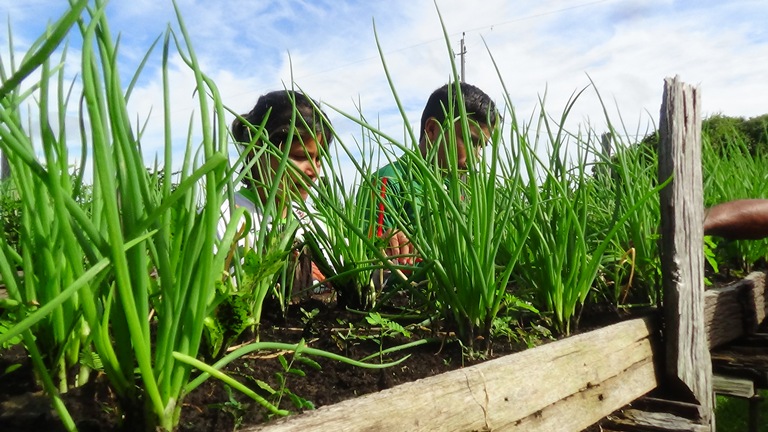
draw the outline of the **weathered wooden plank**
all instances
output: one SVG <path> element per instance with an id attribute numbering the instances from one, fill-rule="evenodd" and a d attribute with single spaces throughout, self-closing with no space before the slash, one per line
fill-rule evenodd
<path id="1" fill-rule="evenodd" d="M 645 396 L 627 406 L 608 416 L 600 423 L 601 429 L 616 429 L 624 431 L 641 432 L 673 432 L 697 430 L 708 430 L 709 426 L 701 424 L 702 412 L 701 405 L 654 397 Z"/>
<path id="2" fill-rule="evenodd" d="M 712 362 L 714 371 L 721 374 L 735 377 L 748 379 L 754 382 L 757 388 L 768 388 L 768 346 L 733 345 L 729 345 L 712 351 Z"/>
<path id="3" fill-rule="evenodd" d="M 632 407 L 643 411 L 652 412 L 666 412 L 681 417 L 691 419 L 701 417 L 701 413 L 702 407 L 698 404 L 666 399 L 657 395 L 655 396 L 648 396 L 640 398 L 632 403 Z"/>
<path id="4" fill-rule="evenodd" d="M 760 332 L 746 335 L 738 341 L 738 345 L 743 346 L 747 346 L 768 347 L 768 333 Z"/>
<path id="5" fill-rule="evenodd" d="M 704 324 L 703 201 L 701 165 L 701 99 L 699 90 L 682 82 L 679 77 L 665 79 L 665 83 L 660 122 L 659 167 L 659 179 L 661 183 L 672 176 L 672 182 L 660 192 L 661 216 L 661 258 L 664 295 L 665 335 L 666 345 L 666 375 L 670 385 L 687 389 L 693 398 L 705 408 L 703 415 L 710 416 L 712 409 L 711 363 Z"/>
<path id="6" fill-rule="evenodd" d="M 640 395 L 652 391 L 656 386 L 656 371 L 651 358 L 642 362 L 635 364 L 621 374 L 613 377 L 599 384 L 565 398 L 519 421 L 514 423 L 514 427 L 506 428 L 499 430 L 539 431 L 543 432 L 558 431 L 580 431 L 602 419 L 604 415 L 596 415 L 596 413 L 604 413 L 612 407 L 614 411 L 632 402 Z"/>
<path id="7" fill-rule="evenodd" d="M 730 396 L 745 398 L 750 398 L 756 395 L 755 390 L 754 382 L 748 379 L 740 378 L 718 374 L 713 374 L 713 388 L 715 393 Z"/>
<path id="8" fill-rule="evenodd" d="M 302 430 L 366 431 L 487 430 L 530 430 L 537 414 L 545 413 L 545 424 L 568 424 L 573 416 L 581 416 L 577 423 L 584 426 L 594 423 L 620 406 L 642 395 L 656 386 L 653 356 L 654 321 L 651 317 L 627 321 L 494 360 L 436 376 L 401 385 L 376 393 L 363 396 L 269 424 L 243 430 L 287 431 Z M 618 384 L 626 378 L 629 382 Z"/>
<path id="9" fill-rule="evenodd" d="M 766 272 L 754 272 L 748 276 L 748 279 L 752 280 L 754 284 L 753 287 L 753 299 L 756 312 L 755 318 L 758 326 L 764 324 L 768 315 L 768 292 L 766 289 Z"/>
<path id="10" fill-rule="evenodd" d="M 764 272 L 753 272 L 745 278 L 729 286 L 707 290 L 704 295 L 705 307 L 704 316 L 708 345 L 711 350 L 748 334 L 754 333 L 765 320 L 766 314 L 766 297 L 765 282 L 766 276 Z"/>
<path id="11" fill-rule="evenodd" d="M 614 425 L 621 426 L 628 428 L 627 430 L 633 430 L 675 432 L 706 432 L 712 429 L 707 425 L 703 425 L 699 424 L 695 421 L 669 413 L 661 412 L 649 412 L 630 408 L 622 411 L 622 415 L 611 419 L 611 421 Z"/>

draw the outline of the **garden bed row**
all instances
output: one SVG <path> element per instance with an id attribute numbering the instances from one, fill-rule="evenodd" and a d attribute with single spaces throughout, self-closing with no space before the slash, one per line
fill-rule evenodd
<path id="1" fill-rule="evenodd" d="M 462 431 L 480 430 L 573 431 L 582 430 L 655 389 L 664 378 L 658 314 L 642 318 L 636 318 L 480 364 L 408 383 L 263 425 L 243 428 L 247 432 L 262 431 L 316 430 L 359 431 L 445 430 Z M 753 331 L 766 317 L 765 273 L 753 273 L 731 286 L 706 291 L 705 298 L 706 333 L 711 347 L 727 343 Z"/>

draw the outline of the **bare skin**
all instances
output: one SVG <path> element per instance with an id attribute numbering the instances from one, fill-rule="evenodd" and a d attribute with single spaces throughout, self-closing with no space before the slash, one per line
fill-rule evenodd
<path id="1" fill-rule="evenodd" d="M 725 202 L 714 206 L 706 211 L 704 223 L 704 234 L 722 237 L 727 239 L 738 240 L 750 239 L 751 240 L 760 239 L 768 237 L 768 199 L 745 199 Z"/>
<path id="2" fill-rule="evenodd" d="M 470 124 L 470 131 L 469 136 L 471 140 L 469 151 L 474 152 L 475 159 L 478 157 L 480 148 L 483 147 L 490 137 L 490 128 L 486 125 Z M 431 118 L 426 122 L 425 131 L 425 139 L 420 142 L 419 147 L 422 155 L 426 155 L 431 144 L 437 142 L 440 136 L 443 132 L 442 126 L 435 118 Z M 460 170 L 467 170 L 468 154 L 467 144 L 464 141 L 464 137 L 461 123 L 457 122 L 454 126 L 455 130 L 457 163 Z M 448 158 L 446 150 L 443 143 L 440 148 L 438 154 L 438 162 L 442 168 L 448 168 Z"/>
<path id="3" fill-rule="evenodd" d="M 276 198 L 280 205 L 280 199 L 288 195 L 288 190 L 283 190 L 284 186 L 303 200 L 308 198 L 308 190 L 317 179 L 322 170 L 320 149 L 322 145 L 322 135 L 318 133 L 314 136 L 309 134 L 295 135 L 290 145 L 287 149 L 288 155 L 289 167 L 284 178 L 284 184 L 280 185 L 280 192 Z M 280 162 L 280 157 L 273 154 L 268 154 L 266 162 L 257 162 L 251 169 L 251 174 L 256 181 L 260 183 L 263 176 L 271 177 L 276 172 Z M 259 193 L 262 201 L 266 200 L 266 188 L 259 188 Z M 287 206 L 283 211 L 283 217 L 288 210 Z M 264 166 L 268 166 L 268 171 L 264 172 Z"/>
<path id="4" fill-rule="evenodd" d="M 411 256 L 402 256 L 405 255 L 415 255 L 416 251 L 414 246 L 402 231 L 398 230 L 388 229 L 381 238 L 387 239 L 388 245 L 385 250 L 385 254 L 389 257 L 398 257 L 396 261 L 400 264 L 409 265 L 414 265 L 414 258 Z"/>

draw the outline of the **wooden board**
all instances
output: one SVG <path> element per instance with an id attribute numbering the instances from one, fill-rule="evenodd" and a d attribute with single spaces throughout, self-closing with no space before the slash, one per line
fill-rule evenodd
<path id="1" fill-rule="evenodd" d="M 600 423 L 601 428 L 616 429 L 637 432 L 677 432 L 704 431 L 709 430 L 710 424 L 701 424 L 702 414 L 702 409 L 701 405 L 654 397 L 643 397 L 609 416 Z"/>
<path id="2" fill-rule="evenodd" d="M 694 421 L 669 413 L 637 410 L 632 408 L 622 411 L 622 416 L 612 419 L 613 425 L 626 427 L 626 430 L 643 431 L 686 432 L 705 432 L 712 429 L 707 425 L 702 425 Z"/>
<path id="3" fill-rule="evenodd" d="M 599 384 L 567 397 L 549 406 L 534 414 L 514 423 L 512 430 L 529 431 L 579 431 L 599 421 L 603 417 L 595 418 L 594 412 L 603 412 L 609 405 L 618 408 L 626 405 L 637 399 L 639 393 L 646 393 L 652 390 L 656 385 L 656 371 L 651 358 L 648 360 L 634 365 L 619 375 L 613 377 Z"/>
<path id="4" fill-rule="evenodd" d="M 768 387 L 768 345 L 759 345 L 750 343 L 746 344 L 735 343 L 716 349 L 711 352 L 714 371 L 721 374 L 739 378 L 747 379 L 753 382 L 756 388 L 764 389 Z"/>
<path id="5" fill-rule="evenodd" d="M 360 431 L 433 431 L 515 430 L 528 431 L 579 430 L 596 422 L 605 416 L 656 387 L 656 373 L 653 363 L 654 322 L 650 317 L 627 321 L 480 364 L 394 387 L 380 392 L 363 396 L 258 427 L 241 429 L 245 431 L 283 431 L 306 430 Z"/>
<path id="6" fill-rule="evenodd" d="M 704 317 L 709 348 L 713 349 L 744 336 L 755 332 L 759 326 L 765 321 L 766 313 L 766 295 L 765 284 L 766 276 L 764 272 L 753 272 L 744 279 L 726 287 L 707 290 L 704 295 L 705 307 Z"/>
<path id="7" fill-rule="evenodd" d="M 745 398 L 750 398 L 755 396 L 755 388 L 753 380 L 718 374 L 713 374 L 713 388 L 716 394 Z"/>

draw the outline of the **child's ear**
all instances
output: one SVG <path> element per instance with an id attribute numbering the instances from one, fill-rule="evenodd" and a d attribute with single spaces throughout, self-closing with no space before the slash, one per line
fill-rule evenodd
<path id="1" fill-rule="evenodd" d="M 442 131 L 442 126 L 438 120 L 434 116 L 427 119 L 425 124 L 425 128 L 424 132 L 430 143 L 431 142 L 435 142 L 438 138 Z"/>

